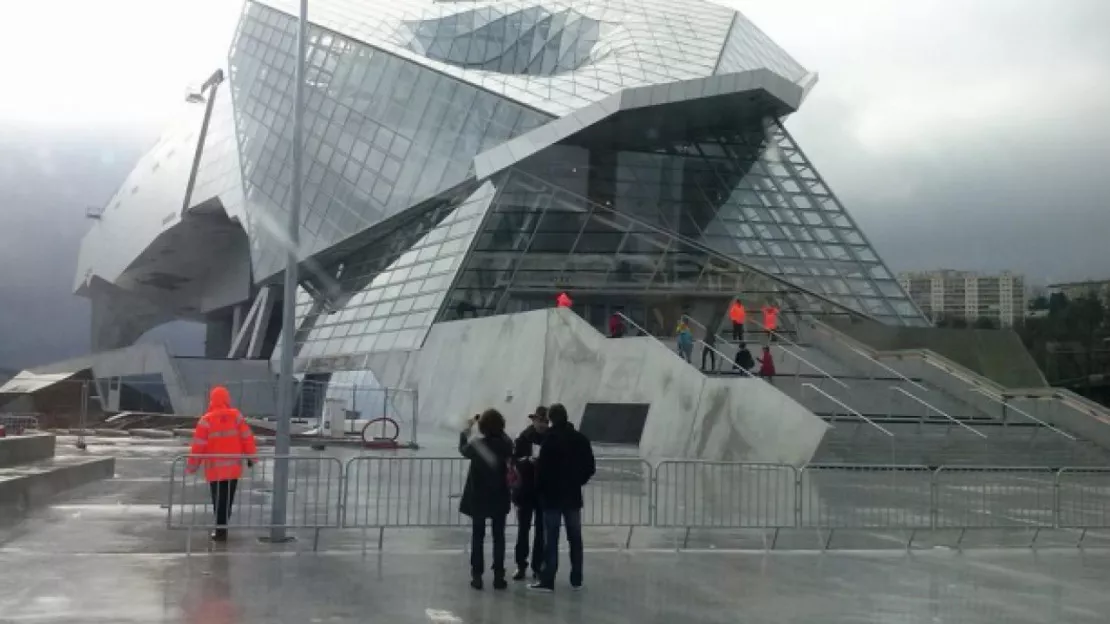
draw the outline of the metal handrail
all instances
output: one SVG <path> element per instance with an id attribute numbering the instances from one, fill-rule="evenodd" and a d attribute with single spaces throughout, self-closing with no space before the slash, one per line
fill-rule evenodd
<path id="1" fill-rule="evenodd" d="M 826 333 L 849 349 L 851 351 L 875 364 L 904 381 L 914 386 L 923 391 L 927 392 L 930 390 L 919 383 L 914 381 L 898 371 L 880 361 L 877 356 L 866 353 L 850 343 L 834 329 L 825 327 L 822 323 L 818 328 L 819 322 L 815 319 L 809 319 L 809 321 L 815 329 L 821 330 L 826 328 Z"/>
<path id="2" fill-rule="evenodd" d="M 858 418 L 878 429 L 891 438 L 896 437 L 893 433 L 884 428 L 854 409 L 848 406 L 841 401 L 811 383 L 800 384 L 803 389 L 807 387 L 817 392 Z"/>
<path id="3" fill-rule="evenodd" d="M 734 360 L 730 358 L 712 346 L 702 340 L 695 341 L 702 346 L 703 349 L 707 349 L 720 356 L 724 360 L 732 364 L 735 369 L 739 369 L 743 375 L 750 377 L 756 377 L 752 373 L 741 366 Z"/>
<path id="4" fill-rule="evenodd" d="M 943 416 L 952 422 L 970 431 L 985 440 L 988 436 L 969 426 L 929 403 L 901 388 L 894 386 L 889 386 L 890 390 L 898 392 L 906 396 Z"/>
<path id="5" fill-rule="evenodd" d="M 1015 406 L 1009 404 L 1000 396 L 994 395 L 982 388 L 969 388 L 968 390 L 982 395 L 995 402 L 1003 406 L 1005 409 L 1013 411 L 1069 439 L 1069 440 L 1076 441 L 1075 437 L 1034 416 Z"/>
<path id="6" fill-rule="evenodd" d="M 644 335 L 649 336 L 669 351 L 673 353 L 689 365 L 693 366 L 693 362 L 686 362 L 685 358 L 683 358 L 668 345 L 659 338 L 648 331 L 621 312 L 614 312 L 616 314 L 638 330 Z"/>
<path id="7" fill-rule="evenodd" d="M 850 389 L 849 385 L 833 376 L 805 358 L 797 354 L 790 351 L 781 345 L 776 345 L 785 353 L 798 360 L 813 369 L 826 378 L 846 389 Z M 704 331 L 708 332 L 706 326 L 689 316 L 684 314 L 682 317 L 692 322 Z M 731 346 L 736 346 L 732 342 L 720 336 L 720 334 L 716 334 L 717 339 Z"/>
<path id="8" fill-rule="evenodd" d="M 753 319 L 752 322 L 769 334 L 776 337 L 779 340 L 786 343 L 795 348 L 805 350 L 805 348 L 785 337 L 781 332 L 767 328 L 762 322 Z"/>

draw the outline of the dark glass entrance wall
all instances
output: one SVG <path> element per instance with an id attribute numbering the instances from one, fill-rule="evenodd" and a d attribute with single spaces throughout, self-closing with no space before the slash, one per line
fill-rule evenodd
<path id="1" fill-rule="evenodd" d="M 551 306 L 556 293 L 566 289 L 574 299 L 578 313 L 601 329 L 612 310 L 621 310 L 653 332 L 667 333 L 682 313 L 691 313 L 705 324 L 721 318 L 728 301 L 738 294 L 751 309 L 771 300 L 786 309 L 823 314 L 864 313 L 890 325 L 912 325 L 926 322 L 777 120 L 754 120 L 734 129 L 699 130 L 694 140 L 661 140 L 648 129 L 639 133 L 589 132 L 549 148 L 499 175 L 494 181 L 499 192 L 439 319 L 452 319 L 457 309 L 473 310 L 476 315 L 500 314 Z"/>

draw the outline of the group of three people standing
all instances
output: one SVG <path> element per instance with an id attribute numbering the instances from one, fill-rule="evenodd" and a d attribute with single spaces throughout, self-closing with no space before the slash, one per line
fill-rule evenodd
<path id="1" fill-rule="evenodd" d="M 508 585 L 505 576 L 505 521 L 513 504 L 517 507 L 518 531 L 515 553 L 517 568 L 513 580 L 524 580 L 529 569 L 529 553 L 534 583 L 529 588 L 541 591 L 553 591 L 558 565 L 558 546 L 561 528 L 565 523 L 571 563 L 570 584 L 572 589 L 581 589 L 583 581 L 583 552 L 581 514 L 584 504 L 582 488 L 594 474 L 596 467 L 590 441 L 573 427 L 563 404 L 554 404 L 547 408 L 540 407 L 529 417 L 531 422 L 514 443 L 505 432 L 505 419 L 496 409 L 489 409 L 470 420 L 459 438 L 459 450 L 470 462 L 459 511 L 472 519 L 471 587 L 482 590 L 485 566 L 484 545 L 487 521 L 492 532 L 494 589 L 505 589 Z M 474 426 L 478 427 L 479 435 L 470 437 Z M 534 535 L 530 542 L 530 532 L 534 526 Z"/>

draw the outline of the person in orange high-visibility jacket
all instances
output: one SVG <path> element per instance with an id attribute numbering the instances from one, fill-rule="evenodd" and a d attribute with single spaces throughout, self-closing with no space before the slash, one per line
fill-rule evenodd
<path id="1" fill-rule="evenodd" d="M 200 419 L 195 429 L 186 470 L 187 474 L 194 474 L 203 464 L 205 477 L 209 485 L 216 518 L 216 529 L 211 536 L 214 541 L 225 541 L 227 536 L 227 524 L 244 461 L 252 468 L 257 453 L 256 442 L 249 426 L 242 414 L 230 406 L 230 395 L 224 386 L 216 386 L 211 389 L 208 410 Z"/>
<path id="2" fill-rule="evenodd" d="M 743 342 L 744 338 L 744 326 L 746 318 L 746 311 L 739 298 L 735 298 L 731 304 L 729 310 L 729 315 L 732 325 L 732 331 L 733 340 L 737 342 Z"/>
<path id="3" fill-rule="evenodd" d="M 767 304 L 762 307 L 763 323 L 764 328 L 768 333 L 768 340 L 775 340 L 775 333 L 778 327 L 778 316 L 780 311 L 778 307 L 772 304 Z"/>

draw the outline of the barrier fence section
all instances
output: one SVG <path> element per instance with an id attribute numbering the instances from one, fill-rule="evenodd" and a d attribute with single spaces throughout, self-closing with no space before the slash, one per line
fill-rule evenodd
<path id="1" fill-rule="evenodd" d="M 379 548 L 386 528 L 470 527 L 471 520 L 460 513 L 459 508 L 470 460 L 460 457 L 394 457 L 360 456 L 348 461 L 345 468 L 346 482 L 343 507 L 343 528 L 378 529 Z M 584 504 L 582 523 L 585 527 L 629 527 L 629 541 L 633 527 L 652 525 L 652 468 L 642 459 L 598 458 L 596 474 L 583 490 Z M 507 524 L 514 525 L 517 517 L 510 512 Z"/>
<path id="2" fill-rule="evenodd" d="M 772 529 L 776 541 L 781 529 L 815 529 L 823 531 L 826 549 L 837 530 L 910 530 L 909 548 L 917 532 L 927 530 L 960 530 L 958 547 L 968 529 L 1032 529 L 1034 543 L 1041 529 L 1082 529 L 1080 544 L 1088 529 L 1110 528 L 1110 469 L 1017 467 L 813 465 L 799 469 L 786 464 L 667 460 L 653 467 L 639 458 L 597 458 L 597 473 L 584 489 L 583 527 L 628 527 L 627 547 L 635 527 L 685 528 L 684 546 L 692 529 Z M 366 530 L 377 529 L 380 549 L 385 528 L 470 527 L 470 520 L 458 512 L 470 460 L 460 457 L 415 457 L 359 456 L 342 465 L 337 458 L 314 456 L 260 456 L 253 469 L 245 469 L 235 497 L 228 528 L 270 529 L 273 463 L 282 459 L 290 462 L 289 516 L 284 528 L 320 530 L 327 528 L 361 529 Z M 186 455 L 173 461 L 167 519 L 169 529 L 216 529 L 213 495 L 201 471 L 186 476 Z M 515 524 L 516 514 L 509 514 L 508 524 Z M 241 458 L 203 457 L 207 460 Z"/>
<path id="3" fill-rule="evenodd" d="M 205 467 L 235 462 L 242 466 L 242 475 L 230 493 L 228 529 L 266 529 L 275 528 L 271 518 L 274 483 L 273 478 L 275 462 L 288 462 L 289 481 L 285 522 L 278 526 L 290 529 L 309 529 L 314 531 L 314 550 L 318 543 L 319 531 L 325 528 L 340 528 L 342 524 L 343 465 L 337 458 L 322 456 L 288 456 L 258 455 L 250 468 L 242 455 L 197 455 L 198 462 L 196 472 L 188 473 L 189 455 L 178 456 L 172 461 L 167 504 L 167 528 L 191 531 L 218 528 L 214 510 L 218 493 L 214 485 L 206 480 Z"/>
<path id="4" fill-rule="evenodd" d="M 5 413 L 0 415 L 0 428 L 2 426 L 6 435 L 23 435 L 26 431 L 39 431 L 39 421 L 37 415 L 31 414 L 17 414 Z"/>

